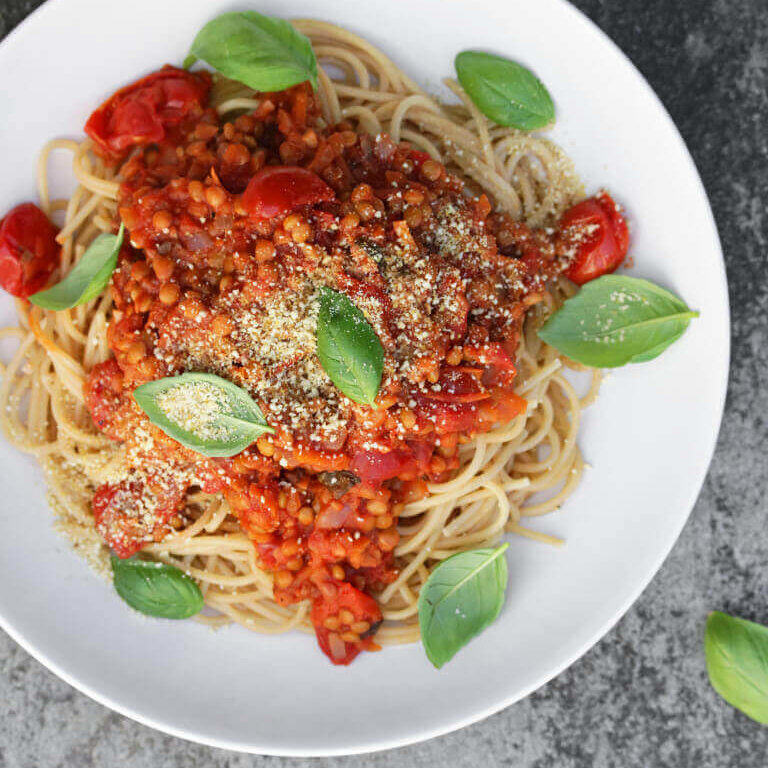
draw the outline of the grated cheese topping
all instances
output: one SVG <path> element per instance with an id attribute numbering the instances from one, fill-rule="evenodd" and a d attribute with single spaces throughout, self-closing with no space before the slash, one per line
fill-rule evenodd
<path id="1" fill-rule="evenodd" d="M 156 404 L 166 415 L 182 429 L 201 440 L 216 441 L 227 440 L 232 434 L 231 430 L 217 421 L 217 417 L 228 407 L 224 394 L 209 382 L 201 381 L 180 383 L 159 393 L 155 399 Z"/>

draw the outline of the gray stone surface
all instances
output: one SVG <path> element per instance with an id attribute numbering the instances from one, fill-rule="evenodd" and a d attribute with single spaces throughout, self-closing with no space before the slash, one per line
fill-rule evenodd
<path id="1" fill-rule="evenodd" d="M 700 498 L 679 543 L 647 591 L 614 630 L 579 662 L 527 700 L 460 732 L 419 745 L 369 756 L 314 761 L 245 756 L 193 745 L 142 727 L 96 704 L 57 679 L 0 632 L 0 768 L 90 768 L 94 766 L 216 768 L 327 766 L 496 766 L 588 768 L 649 766 L 762 768 L 768 764 L 768 732 L 722 702 L 707 684 L 702 647 L 703 626 L 708 610 L 718 608 L 768 622 L 768 574 L 765 569 L 766 535 L 768 372 L 764 351 L 768 345 L 768 260 L 766 256 L 768 167 L 768 4 L 762 0 L 576 0 L 578 5 L 620 45 L 651 82 L 677 123 L 696 160 L 714 208 L 726 256 L 733 313 L 733 360 L 726 414 L 713 464 Z M 9 0 L 0 3 L 0 34 L 5 34 L 40 2 Z"/>

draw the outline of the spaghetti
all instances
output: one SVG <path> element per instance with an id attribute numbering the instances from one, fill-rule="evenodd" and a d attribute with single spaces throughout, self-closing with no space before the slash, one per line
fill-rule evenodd
<path id="1" fill-rule="evenodd" d="M 495 544 L 506 531 L 556 545 L 558 540 L 527 527 L 524 520 L 559 508 L 578 482 L 584 465 L 576 442 L 581 412 L 596 396 L 600 375 L 593 370 L 590 391 L 581 399 L 563 373 L 568 363 L 538 339 L 535 329 L 574 289 L 564 277 L 551 281 L 542 302 L 528 311 L 517 354 L 517 392 L 527 400 L 525 413 L 458 446 L 459 467 L 448 480 L 428 484 L 429 495 L 406 505 L 399 515 L 400 540 L 394 551 L 399 574 L 376 595 L 384 621 L 376 636 L 377 643 L 404 643 L 418 640 L 417 595 L 434 565 L 458 551 Z M 489 123 L 455 82 L 445 81 L 457 100 L 447 105 L 433 99 L 372 45 L 346 30 L 320 21 L 296 20 L 294 26 L 310 38 L 320 65 L 319 94 L 323 122 L 352 124 L 358 133 L 389 134 L 394 142 L 409 142 L 467 181 L 473 191 L 486 193 L 501 211 L 532 226 L 551 226 L 583 193 L 567 157 L 548 140 Z M 19 326 L 0 330 L 0 337 L 18 340 L 18 349 L 3 370 L 0 388 L 0 425 L 15 447 L 36 457 L 45 472 L 50 504 L 74 548 L 98 568 L 106 568 L 108 551 L 94 524 L 92 505 L 95 489 L 121 473 L 126 449 L 97 430 L 86 407 L 84 390 L 90 369 L 111 357 L 106 332 L 114 313 L 110 290 L 72 311 L 50 312 L 17 299 Z M 273 574 L 261 568 L 252 539 L 244 532 L 223 496 L 196 491 L 186 497 L 184 527 L 143 550 L 158 560 L 179 566 L 198 581 L 210 612 L 199 618 L 215 626 L 235 622 L 256 632 L 312 631 L 309 600 L 287 605 L 274 601 Z M 62 217 L 60 274 L 65 275 L 99 233 L 115 231 L 121 180 L 88 141 L 57 140 L 47 144 L 37 167 L 40 204 L 47 215 Z M 241 84 L 218 77 L 213 84 L 210 103 L 224 119 L 258 109 L 261 97 Z M 77 187 L 68 200 L 52 200 L 48 186 L 48 157 L 58 151 L 72 152 Z"/>

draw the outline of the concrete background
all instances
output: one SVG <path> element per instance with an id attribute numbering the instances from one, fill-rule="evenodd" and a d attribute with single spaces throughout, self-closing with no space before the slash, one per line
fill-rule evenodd
<path id="1" fill-rule="evenodd" d="M 491 766 L 588 768 L 650 766 L 764 768 L 768 763 L 768 732 L 725 704 L 707 685 L 702 640 L 706 612 L 717 608 L 765 623 L 768 619 L 765 519 L 768 484 L 768 362 L 768 279 L 766 194 L 768 179 L 768 3 L 763 0 L 578 0 L 574 2 L 611 36 L 642 71 L 668 108 L 693 153 L 712 203 L 725 250 L 733 315 L 733 360 L 726 413 L 714 461 L 699 501 L 677 546 L 647 591 L 613 631 L 570 669 L 528 699 L 476 725 L 423 744 L 368 756 L 311 761 L 240 755 L 187 743 L 143 727 L 98 705 L 57 679 L 0 632 L 0 768 L 86 768 L 117 765 L 123 768 L 292 768 L 309 765 L 336 768 L 379 766 Z M 0 34 L 4 35 L 40 2 L 36 0 L 0 0 Z"/>

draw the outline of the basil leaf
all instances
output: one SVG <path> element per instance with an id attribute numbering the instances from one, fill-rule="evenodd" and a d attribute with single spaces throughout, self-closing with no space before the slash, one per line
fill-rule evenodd
<path id="1" fill-rule="evenodd" d="M 268 425 L 261 410 L 246 391 L 225 379 L 212 374 L 202 373 L 186 373 L 152 381 L 135 388 L 133 398 L 153 423 L 169 436 L 189 449 L 210 457 L 229 457 L 241 452 L 264 433 L 274 433 L 274 429 Z"/>
<path id="2" fill-rule="evenodd" d="M 64 310 L 86 303 L 100 294 L 107 285 L 115 268 L 124 237 L 124 226 L 122 222 L 117 235 L 101 234 L 89 246 L 78 263 L 62 281 L 50 288 L 31 295 L 29 301 L 43 308 L 54 310 Z"/>
<path id="3" fill-rule="evenodd" d="M 174 619 L 184 619 L 196 614 L 202 609 L 204 604 L 202 594 L 196 582 L 189 576 L 176 567 L 152 561 L 141 560 L 136 558 L 123 560 L 112 554 L 111 559 L 114 587 L 121 598 L 136 610 L 146 615 Z"/>
<path id="4" fill-rule="evenodd" d="M 705 656 L 710 681 L 715 690 L 730 704 L 757 722 L 768 725 L 768 627 L 716 611 L 708 617 L 705 636 Z"/>
<path id="5" fill-rule="evenodd" d="M 526 131 L 536 130 L 553 122 L 555 117 L 554 104 L 546 88 L 532 72 L 520 64 L 496 55 L 474 51 L 463 51 L 455 57 L 455 66 L 460 84 L 481 112 L 496 123 Z"/>
<path id="6" fill-rule="evenodd" d="M 353 401 L 363 404 L 373 405 L 380 386 L 383 370 L 384 350 L 375 332 L 362 313 L 345 294 L 323 286 L 320 296 L 320 310 L 318 316 L 316 335 L 317 354 L 323 368 L 337 388 Z"/>
<path id="7" fill-rule="evenodd" d="M 507 581 L 507 564 L 503 554 L 508 547 L 506 543 L 497 548 L 485 548 L 459 553 L 448 558 L 436 567 L 420 591 L 418 602 L 418 608 L 422 642 L 429 660 L 435 667 L 440 668 L 471 640 L 493 623 L 499 614 L 503 605 Z"/>
<path id="8" fill-rule="evenodd" d="M 316 91 L 318 84 L 317 62 L 309 39 L 295 30 L 288 21 L 262 15 L 253 11 L 224 13 L 205 25 L 196 36 L 183 66 L 187 69 L 199 58 L 227 77 L 240 82 L 258 91 L 278 91 L 308 80 Z"/>
<path id="9" fill-rule="evenodd" d="M 699 313 L 691 310 L 680 298 L 649 281 L 617 275 L 606 275 L 588 283 L 547 320 L 538 332 L 541 339 L 571 359 L 589 366 L 605 368 L 652 360 L 659 355 L 685 332 L 691 319 L 697 317 Z"/>

